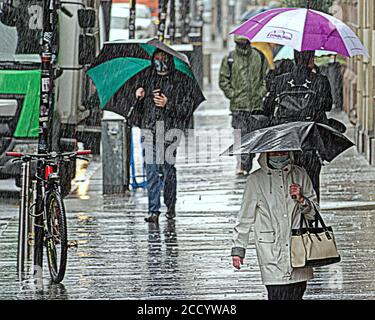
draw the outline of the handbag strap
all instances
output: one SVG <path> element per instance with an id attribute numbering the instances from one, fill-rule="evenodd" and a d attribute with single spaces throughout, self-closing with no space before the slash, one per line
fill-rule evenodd
<path id="1" fill-rule="evenodd" d="M 317 229 L 318 225 L 318 223 L 319 221 L 324 230 L 327 230 L 327 228 L 324 222 L 316 205 L 313 201 L 309 201 L 310 204 L 313 208 L 315 212 L 316 222 L 315 226 Z M 306 218 L 301 209 L 300 208 L 301 213 L 300 226 L 300 231 L 302 232 L 303 227 L 303 223 L 304 221 L 307 229 L 311 229 L 309 226 L 309 225 Z M 297 202 L 294 209 L 295 212 L 299 206 Z"/>
<path id="2" fill-rule="evenodd" d="M 317 219 L 317 222 L 318 220 L 325 231 L 327 228 L 324 222 L 316 205 L 313 201 L 310 201 L 310 202 L 314 209 L 316 214 L 315 215 Z"/>

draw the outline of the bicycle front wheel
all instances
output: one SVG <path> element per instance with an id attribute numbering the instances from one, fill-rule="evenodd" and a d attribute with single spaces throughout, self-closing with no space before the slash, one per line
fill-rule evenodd
<path id="1" fill-rule="evenodd" d="M 67 231 L 65 210 L 61 194 L 57 191 L 53 191 L 47 196 L 46 203 L 46 207 L 47 227 L 48 231 L 46 235 L 47 256 L 50 274 L 53 282 L 58 283 L 63 280 L 65 273 L 67 261 L 67 252 L 68 248 L 67 241 Z"/>

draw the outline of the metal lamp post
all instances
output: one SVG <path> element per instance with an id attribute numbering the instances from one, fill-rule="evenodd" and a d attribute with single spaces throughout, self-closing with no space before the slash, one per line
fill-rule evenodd
<path id="1" fill-rule="evenodd" d="M 43 28 L 40 41 L 41 49 L 41 84 L 39 124 L 38 154 L 44 154 L 51 150 L 51 125 L 52 121 L 54 100 L 53 87 L 53 65 L 57 59 L 57 32 L 58 18 L 57 9 L 59 4 L 59 0 L 45 0 L 43 10 Z M 43 218 L 42 214 L 43 210 L 41 183 L 38 183 L 36 189 L 36 213 L 34 228 L 35 239 L 34 256 L 34 276 L 42 270 L 43 246 Z M 37 176 L 43 177 L 44 166 L 42 161 L 38 161 L 37 166 Z"/>
<path id="2" fill-rule="evenodd" d="M 157 34 L 159 41 L 160 41 L 164 42 L 165 36 L 166 23 L 167 15 L 167 8 L 168 0 L 159 0 L 159 10 L 158 15 L 159 23 L 158 27 Z"/>
<path id="3" fill-rule="evenodd" d="M 135 39 L 136 21 L 136 0 L 130 0 L 129 20 L 129 39 Z"/>
<path id="4" fill-rule="evenodd" d="M 176 30 L 176 23 L 175 0 L 170 0 L 170 21 L 168 29 L 169 29 L 169 39 L 171 44 L 173 44 L 175 42 Z"/>

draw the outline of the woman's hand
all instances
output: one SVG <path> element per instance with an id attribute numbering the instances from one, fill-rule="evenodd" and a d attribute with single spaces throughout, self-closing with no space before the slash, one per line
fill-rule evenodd
<path id="1" fill-rule="evenodd" d="M 304 201 L 304 199 L 302 193 L 302 189 L 300 185 L 298 184 L 292 184 L 290 187 L 289 192 L 292 198 L 298 202 L 299 203 L 303 203 Z"/>
<path id="2" fill-rule="evenodd" d="M 141 87 L 137 89 L 136 92 L 136 98 L 140 100 L 144 99 L 145 95 L 145 90 Z"/>
<path id="3" fill-rule="evenodd" d="M 165 95 L 161 93 L 160 95 L 154 95 L 154 99 L 153 99 L 156 106 L 162 108 L 164 108 L 166 105 L 168 101 L 168 99 Z"/>
<path id="4" fill-rule="evenodd" d="M 240 270 L 240 268 L 243 263 L 243 258 L 242 258 L 238 256 L 232 256 L 232 261 L 233 267 L 234 267 L 239 270 Z"/>

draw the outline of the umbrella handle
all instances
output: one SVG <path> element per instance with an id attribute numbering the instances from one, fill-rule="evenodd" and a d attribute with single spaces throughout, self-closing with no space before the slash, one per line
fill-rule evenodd
<path id="1" fill-rule="evenodd" d="M 295 184 L 294 179 L 293 169 L 291 173 L 292 179 L 292 184 Z M 292 195 L 291 197 L 293 200 L 297 200 L 297 196 L 296 195 Z"/>
<path id="2" fill-rule="evenodd" d="M 140 97 L 139 99 L 137 96 L 136 101 L 132 106 L 129 111 L 126 117 L 127 119 L 130 118 L 130 117 L 132 114 L 135 107 L 138 103 L 140 101 Z"/>

